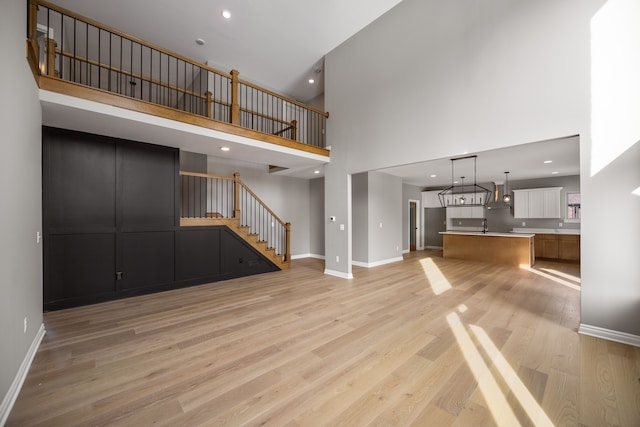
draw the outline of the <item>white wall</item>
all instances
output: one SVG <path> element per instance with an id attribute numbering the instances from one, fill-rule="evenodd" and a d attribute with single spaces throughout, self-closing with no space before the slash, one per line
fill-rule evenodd
<path id="1" fill-rule="evenodd" d="M 403 222 L 402 211 L 402 182 L 400 178 L 379 172 L 369 172 L 352 176 L 352 202 L 353 216 L 352 220 L 353 240 L 353 261 L 367 265 L 390 261 L 402 256 L 402 226 Z"/>
<path id="2" fill-rule="evenodd" d="M 310 254 L 310 187 L 309 180 L 289 177 L 269 173 L 267 166 L 251 164 L 246 162 L 232 161 L 209 156 L 208 161 L 208 173 L 219 175 L 230 176 L 236 172 L 240 173 L 241 180 L 277 215 L 285 222 L 291 222 L 291 256 Z"/>
<path id="3" fill-rule="evenodd" d="M 401 178 L 379 172 L 368 172 L 368 263 L 373 264 L 392 260 L 402 257 L 402 240 L 403 230 L 402 225 L 403 221 L 402 210 L 402 182 Z"/>
<path id="4" fill-rule="evenodd" d="M 0 16 L 0 49 L 3 57 L 0 69 L 0 93 L 4 94 L 0 113 L 0 128 L 2 133 L 0 145 L 0 193 L 3 199 L 0 214 L 1 239 L 0 248 L 0 341 L 0 399 L 5 399 L 32 344 L 36 338 L 42 322 L 42 245 L 36 243 L 36 232 L 42 231 L 41 176 L 41 112 L 36 85 L 25 58 L 26 2 L 18 0 L 3 1 Z M 7 409 L 8 400 L 3 400 L 0 410 L 0 424 L 2 424 L 3 411 Z M 25 318 L 27 318 L 27 331 L 23 332 Z"/>
<path id="5" fill-rule="evenodd" d="M 325 105 L 331 116 L 327 123 L 327 144 L 332 147 L 332 162 L 325 172 L 327 205 L 335 204 L 334 211 L 345 214 L 349 203 L 341 189 L 347 175 L 385 167 L 460 155 L 465 152 L 491 149 L 589 132 L 589 60 L 590 18 L 604 0 L 593 0 L 577 3 L 572 0 L 491 0 L 480 2 L 465 0 L 440 1 L 430 0 L 405 0 L 326 56 L 325 61 Z M 331 233 L 326 236 L 327 256 L 330 251 L 347 253 L 349 235 Z M 349 269 L 345 264 L 334 268 Z"/>
<path id="6" fill-rule="evenodd" d="M 353 245 L 352 256 L 354 261 L 361 263 L 368 263 L 369 257 L 369 208 L 368 204 L 369 200 L 369 184 L 368 173 L 357 174 L 352 176 L 352 201 L 353 218 L 352 233 Z"/>
<path id="7" fill-rule="evenodd" d="M 582 227 L 582 322 L 588 325 L 636 335 L 640 334 L 639 270 L 632 267 L 640 256 L 638 196 L 631 193 L 639 187 L 637 150 L 640 94 L 638 50 L 640 5 L 636 0 L 489 0 L 478 2 L 467 0 L 405 0 L 325 57 L 325 105 L 332 117 L 327 123 L 327 144 L 332 146 L 332 164 L 325 172 L 327 205 L 332 204 L 336 212 L 344 213 L 350 204 L 344 188 L 347 175 L 380 168 L 460 155 L 466 152 L 484 150 L 580 134 L 583 214 Z M 335 253 L 347 253 L 351 236 L 327 232 L 326 237 L 327 260 Z M 347 271 L 349 265 L 332 266 Z"/>
<path id="8" fill-rule="evenodd" d="M 640 346 L 640 270 L 636 267 L 640 256 L 640 129 L 640 48 L 640 3 L 636 0 L 609 0 L 591 21 L 591 53 L 592 133 L 581 141 L 582 235 L 582 302 L 581 332 L 605 334 L 612 330 L 635 335 L 636 344 Z M 622 338 L 614 333 L 613 338 Z"/>
<path id="9" fill-rule="evenodd" d="M 324 178 L 317 178 L 309 181 L 310 191 L 309 214 L 310 236 L 309 241 L 310 255 L 324 256 L 325 252 L 324 242 L 325 224 L 328 220 L 325 216 L 324 209 Z"/>

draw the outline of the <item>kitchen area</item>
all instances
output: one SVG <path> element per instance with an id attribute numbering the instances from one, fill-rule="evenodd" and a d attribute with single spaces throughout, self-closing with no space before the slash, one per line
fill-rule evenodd
<path id="1" fill-rule="evenodd" d="M 579 175 L 529 179 L 510 181 L 507 171 L 503 180 L 482 184 L 465 185 L 461 179 L 444 189 L 426 189 L 422 194 L 424 242 L 427 249 L 442 249 L 444 258 L 463 259 L 503 264 L 532 266 L 539 259 L 580 263 L 580 182 Z"/>

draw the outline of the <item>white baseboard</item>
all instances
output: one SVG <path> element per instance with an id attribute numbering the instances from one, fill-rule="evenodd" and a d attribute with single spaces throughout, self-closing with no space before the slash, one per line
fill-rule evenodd
<path id="1" fill-rule="evenodd" d="M 325 274 L 345 279 L 353 279 L 353 274 L 351 273 L 347 273 L 326 269 L 325 268 L 324 273 Z"/>
<path id="2" fill-rule="evenodd" d="M 640 347 L 640 336 L 608 329 L 582 324 L 580 324 L 578 331 L 581 334 L 612 341 L 630 345 Z"/>
<path id="3" fill-rule="evenodd" d="M 403 249 L 402 252 L 404 254 L 410 253 L 410 249 Z M 420 248 L 416 248 L 419 250 L 420 250 Z"/>
<path id="4" fill-rule="evenodd" d="M 324 260 L 325 258 L 325 256 L 316 254 L 306 253 L 308 254 L 304 254 L 292 255 L 291 258 L 292 260 L 299 259 L 308 258 L 312 258 Z"/>
<path id="5" fill-rule="evenodd" d="M 45 334 L 44 324 L 42 324 L 35 337 L 26 355 L 22 362 L 14 380 L 6 394 L 0 405 L 0 426 L 4 426 L 13 407 L 26 377 L 39 346 Z"/>
<path id="6" fill-rule="evenodd" d="M 352 261 L 352 265 L 354 265 L 360 267 L 370 268 L 387 264 L 395 262 L 403 261 L 405 259 L 401 257 L 395 257 L 397 258 L 393 258 L 384 260 L 376 261 L 371 263 L 367 263 L 358 261 Z"/>

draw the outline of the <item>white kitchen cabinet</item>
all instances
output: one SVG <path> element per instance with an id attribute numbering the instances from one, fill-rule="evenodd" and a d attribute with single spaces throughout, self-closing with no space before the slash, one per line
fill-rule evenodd
<path id="1" fill-rule="evenodd" d="M 544 218 L 562 218 L 561 207 L 561 194 L 560 192 L 561 188 L 555 188 L 551 189 L 545 189 L 544 194 Z"/>
<path id="2" fill-rule="evenodd" d="M 513 190 L 514 194 L 514 218 L 561 218 L 561 191 L 562 187 L 552 187 L 550 188 L 524 189 L 520 190 Z"/>
<path id="3" fill-rule="evenodd" d="M 529 192 L 525 190 L 514 190 L 514 218 L 529 218 Z"/>
<path id="4" fill-rule="evenodd" d="M 440 193 L 440 190 L 433 191 L 422 191 L 422 203 L 424 208 L 438 208 L 442 207 L 438 194 Z"/>

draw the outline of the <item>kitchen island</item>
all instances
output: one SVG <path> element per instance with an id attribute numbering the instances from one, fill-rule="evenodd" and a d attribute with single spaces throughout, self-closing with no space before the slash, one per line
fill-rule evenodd
<path id="1" fill-rule="evenodd" d="M 441 233 L 443 237 L 443 258 L 449 258 L 478 261 L 518 266 L 523 265 L 530 267 L 535 263 L 534 248 L 534 234 L 512 233 L 446 231 Z"/>

